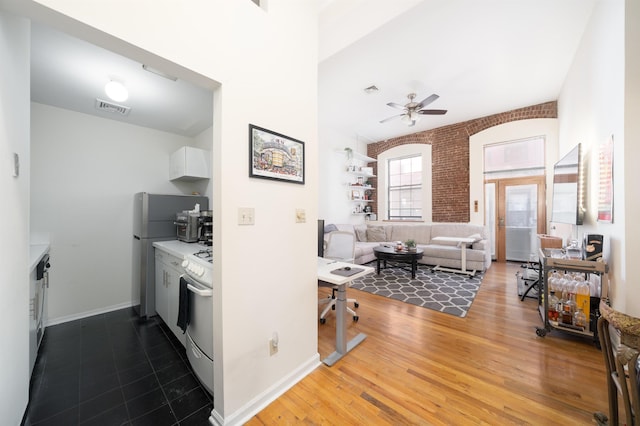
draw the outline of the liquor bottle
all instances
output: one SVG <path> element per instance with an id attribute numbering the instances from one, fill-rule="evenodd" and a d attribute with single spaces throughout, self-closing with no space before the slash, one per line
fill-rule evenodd
<path id="1" fill-rule="evenodd" d="M 585 280 L 584 276 L 581 274 L 575 277 L 577 283 L 575 287 L 576 299 L 576 306 L 582 309 L 584 314 L 586 318 L 589 318 L 590 312 L 590 286 Z"/>
<path id="2" fill-rule="evenodd" d="M 587 317 L 581 307 L 578 307 L 574 315 L 573 321 L 573 325 L 577 327 L 581 327 L 584 331 L 587 327 Z"/>

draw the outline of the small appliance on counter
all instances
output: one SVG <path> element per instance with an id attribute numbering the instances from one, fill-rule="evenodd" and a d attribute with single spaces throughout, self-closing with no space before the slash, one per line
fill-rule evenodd
<path id="1" fill-rule="evenodd" d="M 186 210 L 181 212 L 176 213 L 176 219 L 175 221 L 177 240 L 190 243 L 199 241 L 199 235 L 200 215 L 199 208 L 195 210 L 191 211 Z"/>
<path id="2" fill-rule="evenodd" d="M 212 229 L 212 210 L 203 210 L 200 214 L 200 221 L 201 223 L 200 234 L 198 242 L 207 246 L 212 246 L 212 238 L 213 234 Z"/>

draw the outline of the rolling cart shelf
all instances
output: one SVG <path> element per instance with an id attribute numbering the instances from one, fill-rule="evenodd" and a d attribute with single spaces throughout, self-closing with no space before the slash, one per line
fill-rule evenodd
<path id="1" fill-rule="evenodd" d="M 597 261 L 588 261 L 576 259 L 566 259 L 553 256 L 559 249 L 541 249 L 539 251 L 539 259 L 540 265 L 538 282 L 542 283 L 542 287 L 538 293 L 538 309 L 543 323 L 543 327 L 536 327 L 536 335 L 543 337 L 552 330 L 557 330 L 568 333 L 593 338 L 595 344 L 599 346 L 596 324 L 599 316 L 597 309 L 600 299 L 607 296 L 606 280 L 604 278 L 608 270 L 608 266 L 605 262 Z M 594 308 L 590 310 L 590 315 L 587 319 L 587 327 L 579 327 L 555 321 L 549 319 L 549 288 L 548 283 L 549 273 L 555 270 L 569 272 L 575 272 L 589 274 L 598 274 L 601 278 L 601 293 L 600 297 L 590 297 L 590 306 Z"/>

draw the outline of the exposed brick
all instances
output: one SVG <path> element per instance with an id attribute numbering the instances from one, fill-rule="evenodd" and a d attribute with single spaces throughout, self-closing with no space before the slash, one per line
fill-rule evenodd
<path id="1" fill-rule="evenodd" d="M 491 127 L 513 121 L 540 118 L 557 118 L 557 100 L 545 103 L 531 106 L 496 114 L 446 126 L 373 143 L 367 145 L 367 155 L 373 158 L 377 158 L 379 154 L 392 148 L 409 143 L 428 144 L 432 145 L 432 218 L 434 222 L 469 222 L 469 140 L 470 136 Z M 377 213 L 377 203 L 371 203 L 375 213 Z M 373 179 L 373 187 L 378 188 L 377 179 Z M 377 174 L 377 164 L 373 162 L 374 173 Z M 377 199 L 377 190 L 372 199 Z"/>

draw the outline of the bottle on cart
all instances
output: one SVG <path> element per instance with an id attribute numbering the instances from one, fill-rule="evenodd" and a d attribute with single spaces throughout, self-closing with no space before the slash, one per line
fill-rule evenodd
<path id="1" fill-rule="evenodd" d="M 562 324 L 573 325 L 573 318 L 576 308 L 575 298 L 575 294 L 570 294 L 568 300 L 563 304 L 562 319 Z"/>
<path id="2" fill-rule="evenodd" d="M 577 309 L 574 315 L 573 321 L 573 325 L 577 327 L 581 327 L 584 331 L 587 327 L 587 317 L 581 307 L 577 307 Z"/>
<path id="3" fill-rule="evenodd" d="M 548 319 L 551 321 L 557 322 L 558 320 L 559 315 L 558 306 L 560 305 L 559 300 L 555 294 L 555 291 L 550 291 L 549 299 L 548 304 Z"/>
<path id="4" fill-rule="evenodd" d="M 577 283 L 575 287 L 576 299 L 576 307 L 581 308 L 586 318 L 589 318 L 590 312 L 590 287 L 582 274 L 576 275 L 576 281 Z"/>

